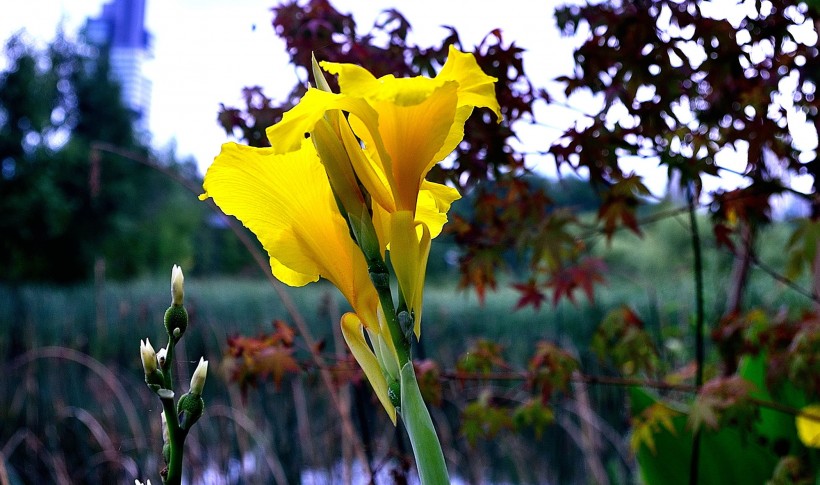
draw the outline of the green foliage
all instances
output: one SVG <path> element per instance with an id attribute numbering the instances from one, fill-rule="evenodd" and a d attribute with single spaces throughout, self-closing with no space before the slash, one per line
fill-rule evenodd
<path id="1" fill-rule="evenodd" d="M 637 374 L 651 376 L 657 368 L 659 363 L 659 357 L 651 338 L 644 328 L 644 324 L 633 310 L 624 306 L 608 313 L 594 334 L 591 343 L 592 350 L 601 361 L 611 360 L 612 364 L 625 375 L 630 376 Z"/>
<path id="2" fill-rule="evenodd" d="M 515 429 L 522 433 L 525 430 L 531 430 L 535 435 L 540 440 L 546 428 L 554 422 L 554 414 L 551 408 L 545 405 L 541 400 L 534 399 L 521 405 L 514 410 L 513 417 L 513 422 Z"/>
<path id="3" fill-rule="evenodd" d="M 502 347 L 497 343 L 484 339 L 480 339 L 466 352 L 462 356 L 459 360 L 456 366 L 460 372 L 469 373 L 488 374 L 494 370 L 498 366 L 503 364 L 502 351 Z"/>
<path id="4" fill-rule="evenodd" d="M 221 258 L 199 252 L 197 231 L 208 234 L 207 208 L 196 200 L 196 195 L 169 178 L 170 173 L 198 184 L 195 166 L 192 161 L 179 162 L 173 152 L 164 155 L 164 161 L 152 162 L 143 135 L 134 130 L 134 115 L 121 101 L 119 85 L 112 78 L 106 50 L 71 41 L 59 34 L 44 50 L 27 45 L 22 34 L 9 39 L 5 49 L 8 68 L 0 76 L 0 200 L 0 232 L 4 235 L 0 243 L 0 278 L 10 281 L 74 282 L 91 277 L 97 262 L 104 262 L 105 276 L 123 279 L 157 271 L 178 262 L 194 268 L 200 259 L 217 263 Z M 235 254 L 238 244 L 234 239 L 222 245 L 227 254 Z M 125 157 L 102 147 L 103 143 L 131 156 Z M 201 239 L 222 238 L 219 233 Z M 236 269 L 236 263 L 227 263 L 227 269 Z M 243 253 L 245 265 L 249 258 Z"/>
<path id="5" fill-rule="evenodd" d="M 692 449 L 693 431 L 700 423 L 707 424 L 701 430 L 700 472 L 698 483 L 709 484 L 734 483 L 765 483 L 772 478 L 776 484 L 788 472 L 782 468 L 806 467 L 806 463 L 798 460 L 781 460 L 785 456 L 806 457 L 806 448 L 798 441 L 793 417 L 778 410 L 756 406 L 750 399 L 774 402 L 797 409 L 806 404 L 806 397 L 788 382 L 778 382 L 776 388 L 770 388 L 767 382 L 767 360 L 764 355 L 743 358 L 737 376 L 716 379 L 706 384 L 690 407 L 688 415 L 671 407 L 658 397 L 642 389 L 634 388 L 630 391 L 633 420 L 633 446 L 636 451 L 642 477 L 649 484 L 662 484 L 689 483 L 688 474 L 689 459 Z"/>
<path id="6" fill-rule="evenodd" d="M 811 267 L 815 262 L 817 248 L 820 241 L 820 223 L 811 219 L 804 219 L 796 222 L 796 227 L 788 242 L 787 248 L 789 257 L 786 269 L 786 275 L 791 278 L 795 278 L 807 267 Z"/>
<path id="7" fill-rule="evenodd" d="M 771 475 L 778 458 L 770 446 L 765 445 L 756 439 L 746 439 L 737 427 L 725 427 L 715 432 L 703 432 L 702 437 L 700 459 L 700 471 L 697 483 L 705 485 L 735 483 L 764 483 Z M 689 465 L 692 447 L 693 435 L 687 424 L 687 416 L 683 414 L 665 415 L 662 420 L 648 421 L 655 424 L 651 431 L 651 436 L 640 442 L 636 453 L 642 479 L 648 485 L 684 485 L 689 483 Z M 638 415 L 658 402 L 657 397 L 635 387 L 631 390 L 632 414 Z M 641 435 L 649 424 L 637 425 L 636 433 Z"/>
<path id="8" fill-rule="evenodd" d="M 498 407 L 492 405 L 490 395 L 484 392 L 479 398 L 467 404 L 462 413 L 461 430 L 468 441 L 474 446 L 479 439 L 492 439 L 503 430 L 512 428 L 513 424 L 513 419 L 508 410 Z"/>

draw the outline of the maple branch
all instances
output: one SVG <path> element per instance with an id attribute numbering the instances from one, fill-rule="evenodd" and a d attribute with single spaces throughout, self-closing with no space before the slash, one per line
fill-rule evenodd
<path id="1" fill-rule="evenodd" d="M 589 385 L 600 385 L 622 387 L 633 387 L 648 388 L 665 391 L 672 391 L 690 394 L 697 394 L 698 386 L 691 384 L 671 383 L 671 382 L 628 377 L 610 376 L 575 373 L 570 377 L 570 381 L 577 382 L 582 382 Z M 459 382 L 474 381 L 523 382 L 528 380 L 530 374 L 526 371 L 517 371 L 513 370 L 487 373 L 479 372 L 467 372 L 456 370 L 445 370 L 440 372 L 439 376 L 442 381 L 455 381 Z M 757 406 L 773 410 L 796 417 L 803 413 L 800 409 L 773 401 L 748 396 L 744 398 Z M 326 367 L 326 370 L 337 370 L 358 372 L 359 368 L 349 361 L 345 361 L 329 356 L 326 360 L 336 360 L 339 365 Z M 300 366 L 306 370 L 316 363 L 309 361 L 300 361 Z M 820 422 L 820 416 L 802 414 L 808 419 Z"/>
<path id="2" fill-rule="evenodd" d="M 799 294 L 808 298 L 815 303 L 820 304 L 820 296 L 800 286 L 793 280 L 775 270 L 758 259 L 758 255 L 752 254 L 751 259 L 751 263 L 778 282 L 783 284 Z"/>

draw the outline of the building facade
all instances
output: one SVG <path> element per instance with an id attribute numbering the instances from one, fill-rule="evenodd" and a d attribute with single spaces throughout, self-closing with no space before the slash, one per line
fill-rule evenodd
<path id="1" fill-rule="evenodd" d="M 104 5 L 101 16 L 87 19 L 85 31 L 89 41 L 99 46 L 108 46 L 109 50 L 112 74 L 121 85 L 123 102 L 136 113 L 136 125 L 138 129 L 147 130 L 150 116 L 151 91 L 152 87 L 151 82 L 145 75 L 143 69 L 145 62 L 152 58 L 152 36 L 145 28 L 145 0 L 114 0 Z"/>

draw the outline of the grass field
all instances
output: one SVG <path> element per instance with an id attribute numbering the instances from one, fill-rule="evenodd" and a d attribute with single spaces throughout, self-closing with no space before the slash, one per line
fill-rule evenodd
<path id="1" fill-rule="evenodd" d="M 167 276 L 130 282 L 109 282 L 68 287 L 35 286 L 0 287 L 0 422 L 0 483 L 5 474 L 9 483 L 124 483 L 138 477 L 158 477 L 160 444 L 159 404 L 144 385 L 137 341 L 148 336 L 157 348 L 163 344 L 161 317 L 170 299 Z M 186 301 L 192 323 L 183 342 L 179 375 L 189 376 L 201 354 L 213 364 L 206 388 L 207 414 L 192 432 L 187 473 L 194 483 L 270 483 L 276 478 L 296 484 L 304 470 L 331 470 L 348 451 L 339 439 L 339 417 L 328 405 L 322 386 L 314 371 L 289 381 L 278 391 L 269 382 L 242 399 L 236 386 L 227 380 L 220 366 L 228 335 L 252 335 L 270 330 L 273 319 L 293 320 L 270 284 L 264 279 L 198 279 L 186 277 Z M 575 349 L 587 373 L 609 372 L 589 354 L 589 338 L 603 316 L 613 308 L 629 304 L 641 317 L 657 342 L 676 338 L 682 346 L 666 359 L 682 363 L 691 357 L 693 286 L 687 220 L 673 218 L 651 225 L 642 239 L 622 232 L 609 243 L 598 237 L 588 241 L 607 262 L 609 280 L 591 303 L 580 295 L 576 305 L 564 301 L 555 307 L 514 310 L 518 295 L 506 285 L 515 275 L 502 275 L 502 283 L 481 306 L 472 292 L 455 288 L 455 278 L 441 275 L 428 282 L 420 352 L 449 369 L 474 340 L 482 338 L 501 343 L 511 364 L 524 366 L 537 341 L 547 339 Z M 469 482 L 585 483 L 584 454 L 573 441 L 571 425 L 577 419 L 567 403 L 556 405 L 557 424 L 538 440 L 535 436 L 506 436 L 470 447 L 459 433 L 459 401 L 447 399 L 441 408 L 433 410 L 451 466 Z M 374 403 L 370 391 L 361 386 L 344 389 L 350 395 L 353 418 L 376 464 L 382 463 L 385 471 L 402 465 L 393 453 L 408 449 Z M 621 389 L 591 388 L 591 407 L 609 424 L 612 438 L 600 454 L 614 482 L 630 480 L 634 464 L 624 451 L 626 417 Z M 345 306 L 332 286 L 321 283 L 302 288 L 285 288 L 315 337 L 326 340 L 329 354 L 334 350 L 333 328 Z M 707 322 L 715 322 L 724 310 L 732 257 L 715 246 L 708 234 L 704 236 Z M 759 270 L 753 270 L 745 305 L 797 312 L 808 305 L 808 300 Z M 773 268 L 783 268 L 788 228 L 781 224 L 760 235 L 759 257 Z M 479 387 L 448 388 L 462 398 L 477 397 Z"/>

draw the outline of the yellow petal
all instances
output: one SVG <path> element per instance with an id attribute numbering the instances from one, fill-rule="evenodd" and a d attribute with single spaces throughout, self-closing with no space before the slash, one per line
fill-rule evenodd
<path id="1" fill-rule="evenodd" d="M 295 107 L 286 112 L 280 122 L 265 129 L 274 153 L 285 153 L 298 150 L 307 134 L 313 131 L 316 124 L 324 117 L 326 112 L 332 110 L 340 110 L 353 113 L 368 130 L 377 131 L 378 127 L 378 114 L 364 99 L 332 93 L 313 88 L 310 88 Z M 378 140 L 375 148 L 379 150 Z"/>
<path id="2" fill-rule="evenodd" d="M 347 121 L 342 119 L 339 124 L 341 137 L 353 168 L 362 184 L 375 201 L 382 207 L 391 212 L 396 211 L 395 202 L 390 187 L 388 176 L 381 164 L 377 164 L 360 145 Z"/>
<path id="3" fill-rule="evenodd" d="M 379 240 L 382 244 L 381 251 L 383 257 L 385 254 L 385 250 L 389 249 L 389 239 L 391 235 L 390 230 L 391 213 L 379 205 L 373 205 L 372 210 L 372 221 Z"/>
<path id="4" fill-rule="evenodd" d="M 423 301 L 423 293 L 426 275 L 426 271 L 431 245 L 431 234 L 425 225 L 420 224 L 416 228 L 420 231 L 419 238 L 419 264 L 414 301 L 411 308 L 413 309 L 415 318 L 414 323 L 414 332 L 417 339 L 420 338 L 420 333 L 422 317 Z"/>
<path id="5" fill-rule="evenodd" d="M 389 399 L 386 379 L 373 352 L 368 345 L 363 332 L 363 324 L 357 314 L 347 313 L 342 316 L 341 325 L 343 336 L 354 357 L 364 372 L 378 398 L 390 417 L 394 425 L 396 424 L 396 410 Z"/>
<path id="6" fill-rule="evenodd" d="M 254 148 L 232 143 L 225 144 L 206 174 L 202 199 L 209 197 L 227 214 L 235 216 L 256 235 L 269 255 L 272 272 L 282 282 L 292 286 L 301 286 L 323 277 L 335 284 L 355 309 L 371 321 L 375 321 L 374 306 L 378 296 L 371 284 L 363 256 L 350 237 L 348 228 L 338 211 L 324 170 L 310 141 L 303 139 L 300 150 L 277 156 L 271 148 Z"/>
<path id="7" fill-rule="evenodd" d="M 450 127 L 445 140 L 439 150 L 429 163 L 424 172 L 426 174 L 436 164 L 442 161 L 454 151 L 464 138 L 464 125 L 471 114 L 473 110 L 473 106 L 458 106 L 455 117 Z"/>
<path id="8" fill-rule="evenodd" d="M 358 183 L 346 149 L 335 130 L 327 118 L 322 118 L 317 122 L 311 135 L 313 143 L 324 167 L 334 193 L 346 212 L 361 213 L 365 208 L 365 200 Z M 338 122 L 340 114 L 336 109 L 327 113 Z"/>
<path id="9" fill-rule="evenodd" d="M 801 409 L 801 413 L 796 418 L 795 422 L 800 441 L 807 447 L 820 448 L 820 404 L 811 404 Z"/>
<path id="10" fill-rule="evenodd" d="M 422 180 L 430 169 L 437 154 L 445 142 L 456 115 L 457 87 L 456 83 L 447 83 L 437 88 L 426 100 L 414 105 L 402 105 L 387 101 L 379 101 L 372 104 L 379 115 L 379 135 L 386 151 L 390 154 L 392 174 L 395 185 L 392 187 L 398 210 L 415 210 L 418 193 Z"/>
<path id="11" fill-rule="evenodd" d="M 414 300 L 419 261 L 418 256 L 418 239 L 416 233 L 413 213 L 409 211 L 398 211 L 390 216 L 390 250 L 391 262 L 395 272 L 399 288 L 406 303 L 409 307 Z"/>
<path id="12" fill-rule="evenodd" d="M 370 102 L 387 101 L 397 104 L 407 106 L 422 103 L 447 80 L 437 80 L 421 76 L 409 78 L 397 78 L 392 75 L 387 75 L 377 79 L 365 69 L 357 65 L 340 63 L 322 62 L 321 66 L 328 72 L 336 75 L 339 83 L 341 94 L 366 99 Z"/>
<path id="13" fill-rule="evenodd" d="M 444 224 L 448 221 L 447 214 L 453 202 L 461 197 L 456 189 L 440 184 L 423 180 L 419 193 L 415 217 L 416 233 L 421 236 L 420 224 L 426 225 L 431 237 L 434 238 L 441 234 Z M 379 205 L 373 206 L 372 220 L 382 246 L 382 256 L 386 249 L 390 249 L 391 225 L 392 214 Z"/>
<path id="14" fill-rule="evenodd" d="M 429 230 L 431 238 L 435 238 L 441 233 L 443 226 L 447 221 L 447 214 L 453 202 L 461 197 L 457 190 L 454 188 L 424 180 L 422 183 L 418 198 L 415 222 L 425 224 Z"/>
<path id="15" fill-rule="evenodd" d="M 415 315 L 415 330 L 418 336 L 420 326 L 423 296 L 423 287 L 430 247 L 430 232 L 424 224 L 416 224 L 411 211 L 398 211 L 391 215 L 391 228 L 390 247 L 391 260 L 401 292 L 408 307 Z"/>
<path id="16" fill-rule="evenodd" d="M 473 55 L 460 52 L 451 46 L 448 59 L 435 80 L 421 76 L 401 79 L 388 75 L 377 79 L 362 67 L 350 64 L 322 62 L 321 66 L 329 73 L 337 75 L 342 95 L 365 100 L 378 114 L 378 130 L 355 111 L 351 111 L 350 123 L 356 135 L 362 140 L 370 165 L 361 164 L 355 169 L 368 190 L 380 190 L 373 172 L 383 172 L 378 178 L 388 183 L 393 193 L 392 201 L 380 193 L 374 197 L 387 211 L 402 210 L 415 211 L 421 182 L 431 168 L 450 154 L 462 140 L 464 124 L 475 107 L 487 107 L 494 111 L 499 121 L 501 115 L 494 88 L 496 78 L 486 75 L 478 65 Z M 395 201 L 395 209 L 390 205 Z"/>
<path id="17" fill-rule="evenodd" d="M 341 91 L 345 95 L 362 98 L 366 98 L 372 93 L 379 89 L 379 80 L 363 67 L 354 64 L 342 63 L 336 63 L 325 61 L 321 61 L 320 66 L 329 73 L 337 76 L 337 80 Z"/>
<path id="18" fill-rule="evenodd" d="M 447 61 L 436 77 L 436 80 L 454 81 L 458 83 L 458 107 L 455 119 L 451 126 L 446 140 L 432 162 L 434 164 L 443 160 L 457 147 L 464 137 L 464 124 L 472 113 L 474 107 L 485 107 L 491 109 L 495 114 L 497 121 L 501 122 L 502 118 L 500 107 L 495 94 L 495 83 L 498 79 L 485 74 L 478 65 L 473 55 L 458 51 L 454 46 L 450 45 Z M 432 168 L 432 164 L 425 172 Z"/>
<path id="19" fill-rule="evenodd" d="M 472 54 L 461 52 L 450 44 L 447 60 L 435 80 L 457 81 L 459 87 L 458 92 L 458 106 L 485 107 L 490 109 L 495 113 L 498 123 L 503 119 L 495 93 L 495 84 L 497 78 L 486 75 L 479 66 Z"/>

